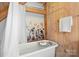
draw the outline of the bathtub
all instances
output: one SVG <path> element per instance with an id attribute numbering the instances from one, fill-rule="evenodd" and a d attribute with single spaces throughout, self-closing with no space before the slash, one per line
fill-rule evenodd
<path id="1" fill-rule="evenodd" d="M 40 41 L 32 42 L 24 44 L 20 44 L 19 48 L 20 48 L 19 52 L 20 50 L 20 55 L 18 56 L 23 57 L 54 57 L 55 55 L 55 51 L 57 46 L 58 48 L 58 44 L 54 42 L 47 40 L 42 40 Z M 39 44 L 41 42 L 51 42 L 51 45 L 43 46 Z"/>

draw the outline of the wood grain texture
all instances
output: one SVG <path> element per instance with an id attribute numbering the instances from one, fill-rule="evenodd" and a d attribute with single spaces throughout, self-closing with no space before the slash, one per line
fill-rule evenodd
<path id="1" fill-rule="evenodd" d="M 59 56 L 63 56 L 78 55 L 79 56 L 77 52 L 78 50 L 79 52 L 78 48 L 79 50 L 79 45 L 78 47 L 79 43 L 79 3 L 63 3 L 59 2 L 61 3 L 48 3 L 47 19 L 47 39 L 57 42 L 59 45 L 58 49 L 57 50 L 57 55 Z M 65 17 L 66 16 L 73 16 L 73 22 L 72 31 L 69 33 L 67 33 L 59 32 L 59 22 L 60 18 Z"/>
<path id="2" fill-rule="evenodd" d="M 48 3 L 47 3 L 45 4 L 44 5 L 45 12 L 46 14 L 44 16 L 44 20 L 45 32 L 45 39 L 47 39 L 47 15 L 48 5 L 47 7 Z"/>
<path id="3" fill-rule="evenodd" d="M 29 12 L 40 14 L 44 14 L 42 15 L 46 14 L 45 11 L 46 10 L 41 10 L 34 8 L 29 8 L 31 7 L 24 9 L 28 12 Z"/>
<path id="4" fill-rule="evenodd" d="M 28 2 L 19 2 L 19 4 L 23 5 L 27 3 Z"/>
<path id="5" fill-rule="evenodd" d="M 1 6 L 0 4 L 0 22 L 4 20 L 4 18 L 8 17 L 7 16 L 7 15 L 9 4 L 8 2 L 0 2 Z"/>

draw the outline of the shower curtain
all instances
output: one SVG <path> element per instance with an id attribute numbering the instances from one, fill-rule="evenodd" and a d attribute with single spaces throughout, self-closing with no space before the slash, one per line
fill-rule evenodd
<path id="1" fill-rule="evenodd" d="M 5 31 L 4 45 L 3 48 L 3 56 L 6 57 L 15 57 L 19 56 L 19 46 L 18 48 L 19 44 L 19 40 L 24 39 L 25 39 L 25 31 L 24 33 L 25 29 L 25 19 L 24 21 L 25 17 L 25 13 L 23 12 L 24 10 L 24 6 L 17 4 L 19 3 L 11 2 L 9 5 L 9 7 L 7 19 Z"/>

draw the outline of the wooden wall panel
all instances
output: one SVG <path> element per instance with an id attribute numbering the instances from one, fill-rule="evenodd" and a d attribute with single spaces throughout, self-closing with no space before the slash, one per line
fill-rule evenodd
<path id="1" fill-rule="evenodd" d="M 7 15 L 9 4 L 8 2 L 0 2 L 0 23 L 3 19 L 4 20 L 5 17 L 6 19 Z"/>
<path id="2" fill-rule="evenodd" d="M 79 38 L 79 3 L 63 3 L 59 2 L 61 3 L 48 3 L 48 7 L 47 18 L 47 39 L 57 42 L 59 45 L 59 47 L 57 49 L 57 56 L 69 56 L 72 55 L 70 56 L 74 55 L 77 56 L 78 55 L 77 50 L 78 52 Z M 65 33 L 59 32 L 59 22 L 60 18 L 61 18 L 66 16 L 73 16 L 73 22 L 72 31 L 69 33 Z"/>
<path id="3" fill-rule="evenodd" d="M 47 3 L 45 4 L 44 5 L 44 9 L 46 14 L 44 16 L 44 20 L 45 32 L 45 38 L 43 39 L 47 39 L 47 15 L 48 5 L 47 7 L 48 3 Z"/>
<path id="4" fill-rule="evenodd" d="M 41 14 L 45 15 L 45 13 L 46 15 L 45 10 L 39 10 L 35 8 L 26 8 L 26 10 L 24 11 L 29 12 L 40 14 Z"/>

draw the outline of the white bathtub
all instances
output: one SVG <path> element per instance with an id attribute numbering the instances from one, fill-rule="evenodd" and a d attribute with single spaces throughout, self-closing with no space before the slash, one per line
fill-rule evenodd
<path id="1" fill-rule="evenodd" d="M 49 40 L 40 40 L 42 41 L 38 41 L 24 44 L 20 44 L 19 48 L 20 46 L 20 57 L 54 57 L 55 56 L 55 52 L 56 48 L 58 45 L 57 43 L 50 41 L 52 43 L 52 44 L 47 46 L 43 46 L 39 45 L 39 42 L 49 41 Z"/>

